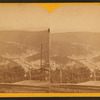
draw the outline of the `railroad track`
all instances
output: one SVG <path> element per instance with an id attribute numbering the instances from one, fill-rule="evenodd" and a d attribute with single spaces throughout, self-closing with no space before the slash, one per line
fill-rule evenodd
<path id="1" fill-rule="evenodd" d="M 23 85 L 9 84 L 0 84 L 0 93 L 48 93 L 49 91 L 48 87 L 41 86 L 37 86 Z"/>
<path id="2" fill-rule="evenodd" d="M 96 86 L 82 85 L 52 85 L 51 87 L 51 91 L 54 93 L 100 93 L 100 86 Z"/>
<path id="3" fill-rule="evenodd" d="M 49 87 L 45 86 L 47 87 L 41 86 L 35 86 L 23 85 L 9 84 L 0 84 L 0 93 L 50 93 L 48 92 L 53 93 L 100 93 L 100 86 L 94 86 L 80 85 L 72 85 L 60 84 L 56 85 L 58 84 L 54 85 L 51 85 L 50 90 L 49 92 Z"/>

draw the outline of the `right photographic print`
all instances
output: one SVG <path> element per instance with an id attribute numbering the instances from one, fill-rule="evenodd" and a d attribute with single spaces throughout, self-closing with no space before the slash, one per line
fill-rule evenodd
<path id="1" fill-rule="evenodd" d="M 51 19 L 50 24 L 50 86 L 51 92 L 53 89 L 53 92 L 57 93 L 100 93 L 100 5 L 67 5 L 59 7 L 52 12 L 50 16 Z"/>

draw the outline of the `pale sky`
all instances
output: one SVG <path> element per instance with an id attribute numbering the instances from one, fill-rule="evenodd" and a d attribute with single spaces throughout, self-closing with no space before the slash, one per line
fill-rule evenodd
<path id="1" fill-rule="evenodd" d="M 80 31 L 93 32 L 100 32 L 100 5 L 64 5 L 66 6 L 62 6 L 54 10 L 51 14 L 51 22 L 50 26 L 51 30 L 51 33 L 69 32 L 78 32 L 76 31 L 80 32 L 78 31 L 82 32 Z"/>
<path id="2" fill-rule="evenodd" d="M 50 28 L 49 19 L 50 15 L 49 15 L 50 13 L 44 8 L 40 6 L 30 5 L 0 5 L 0 30 L 33 30 L 33 31 L 35 30 L 48 29 L 49 26 Z"/>
<path id="3" fill-rule="evenodd" d="M 0 30 L 35 30 L 42 30 L 46 29 L 50 27 L 51 31 L 51 33 L 69 32 L 85 31 L 92 32 L 100 32 L 100 5 L 67 5 L 56 8 L 52 13 L 50 13 L 44 8 L 40 6 L 30 5 L 0 5 Z"/>

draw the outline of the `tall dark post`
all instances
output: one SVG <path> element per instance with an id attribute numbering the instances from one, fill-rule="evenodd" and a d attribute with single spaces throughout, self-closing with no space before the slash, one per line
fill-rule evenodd
<path id="1" fill-rule="evenodd" d="M 42 68 L 43 70 L 42 66 L 43 68 L 42 63 L 42 44 L 41 42 L 40 53 L 40 67 L 41 71 L 40 69 L 41 73 L 42 74 L 43 74 Z M 41 75 L 40 79 L 42 82 L 43 78 L 43 77 Z"/>
<path id="2" fill-rule="evenodd" d="M 40 66 L 42 70 L 42 44 L 41 42 L 41 46 L 40 55 Z"/>
<path id="3" fill-rule="evenodd" d="M 43 57 L 43 46 L 41 42 L 41 46 L 40 59 L 40 63 L 41 75 L 43 75 L 45 72 L 43 66 L 43 61 L 42 63 Z M 41 81 L 45 80 L 45 77 L 44 76 L 41 76 Z"/>
<path id="4" fill-rule="evenodd" d="M 60 66 L 60 83 L 62 83 L 62 68 L 61 67 L 63 66 Z"/>
<path id="5" fill-rule="evenodd" d="M 49 35 L 48 36 L 48 63 L 49 71 L 48 69 L 49 73 L 48 72 L 49 76 L 49 94 L 51 91 L 51 73 L 50 60 L 50 50 L 49 52 L 50 48 L 50 44 L 51 46 L 50 41 L 50 27 L 48 30 Z"/>
<path id="6" fill-rule="evenodd" d="M 96 71 L 94 67 L 93 75 L 94 73 L 93 77 L 94 75 L 94 81 L 96 81 Z"/>
<path id="7" fill-rule="evenodd" d="M 31 72 L 31 66 L 29 69 L 29 79 L 31 80 L 32 77 Z"/>

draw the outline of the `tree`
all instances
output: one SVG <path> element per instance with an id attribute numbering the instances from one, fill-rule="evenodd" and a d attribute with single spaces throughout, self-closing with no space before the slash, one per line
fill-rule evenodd
<path id="1" fill-rule="evenodd" d="M 7 67 L 3 66 L 1 67 L 0 65 L 0 73 L 1 71 L 0 76 L 0 82 L 12 83 L 13 82 L 21 81 L 25 79 L 25 71 L 23 67 L 21 66 L 12 66 L 14 67 L 6 66 Z"/>
<path id="2" fill-rule="evenodd" d="M 67 66 L 66 69 L 62 69 L 62 83 L 77 83 L 89 81 L 90 79 L 91 71 L 87 68 L 89 67 L 83 66 L 78 67 L 78 65 L 76 66 L 77 65 L 73 66 L 73 68 L 70 67 L 72 66 Z M 60 83 L 61 82 L 60 79 L 60 69 L 57 68 L 56 70 L 52 71 L 51 72 L 51 82 L 56 83 Z"/>

